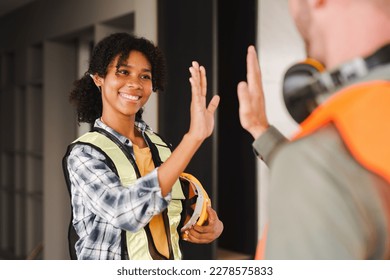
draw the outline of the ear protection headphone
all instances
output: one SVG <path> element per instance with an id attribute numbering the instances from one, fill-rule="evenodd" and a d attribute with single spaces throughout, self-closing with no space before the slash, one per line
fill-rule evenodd
<path id="1" fill-rule="evenodd" d="M 348 62 L 333 70 L 329 71 L 325 71 L 325 67 L 319 62 L 310 58 L 294 65 L 287 70 L 284 76 L 283 87 L 283 96 L 286 107 L 288 111 L 294 120 L 299 123 L 306 119 L 317 106 L 322 103 L 334 92 L 339 88 L 364 77 L 374 68 L 390 63 L 390 43 L 381 48 L 373 54 L 364 58 L 357 58 Z"/>

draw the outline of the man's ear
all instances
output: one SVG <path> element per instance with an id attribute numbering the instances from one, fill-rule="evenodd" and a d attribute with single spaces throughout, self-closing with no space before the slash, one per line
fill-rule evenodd
<path id="1" fill-rule="evenodd" d="M 327 0 L 309 0 L 309 2 L 310 6 L 315 8 L 320 7 L 325 4 L 326 4 Z"/>

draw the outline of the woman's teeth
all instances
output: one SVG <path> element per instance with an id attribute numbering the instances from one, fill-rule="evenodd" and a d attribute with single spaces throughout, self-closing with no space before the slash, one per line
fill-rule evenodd
<path id="1" fill-rule="evenodd" d="M 131 95 L 123 93 L 120 93 L 120 96 L 129 100 L 136 101 L 138 101 L 140 98 L 140 96 Z"/>

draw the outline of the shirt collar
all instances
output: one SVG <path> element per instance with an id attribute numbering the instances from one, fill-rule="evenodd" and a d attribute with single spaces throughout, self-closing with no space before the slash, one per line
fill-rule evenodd
<path id="1" fill-rule="evenodd" d="M 97 127 L 103 129 L 112 134 L 121 142 L 126 145 L 132 146 L 132 144 L 131 140 L 119 133 L 107 125 L 102 122 L 100 118 L 99 118 L 95 120 L 94 127 Z M 145 131 L 147 131 L 151 132 L 152 130 L 143 120 L 139 120 L 135 122 L 135 126 L 142 134 L 143 135 Z"/>

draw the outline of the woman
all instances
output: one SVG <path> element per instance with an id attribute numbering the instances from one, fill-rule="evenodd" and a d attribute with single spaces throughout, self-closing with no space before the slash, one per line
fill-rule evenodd
<path id="1" fill-rule="evenodd" d="M 153 91 L 164 89 L 165 65 L 163 56 L 159 49 L 148 40 L 125 33 L 115 33 L 100 41 L 93 50 L 87 75 L 76 81 L 69 98 L 76 107 L 79 122 L 94 123 L 93 131 L 82 136 L 70 145 L 63 161 L 65 175 L 71 195 L 72 213 L 72 226 L 77 234 L 75 248 L 77 259 L 181 259 L 178 230 L 181 219 L 183 193 L 178 179 L 201 144 L 212 133 L 214 126 L 214 113 L 219 103 L 219 96 L 214 96 L 206 108 L 206 76 L 204 67 L 193 61 L 190 70 L 190 79 L 192 95 L 190 128 L 172 154 L 168 145 L 142 121 L 142 110 Z M 214 209 L 208 208 L 208 218 L 205 227 L 196 225 L 186 231 L 186 240 L 195 243 L 209 243 L 218 237 L 224 228 Z"/>

